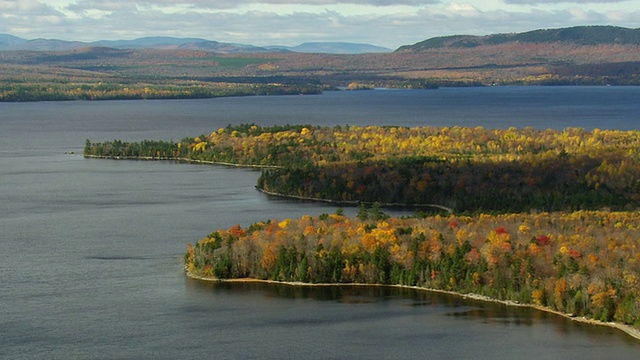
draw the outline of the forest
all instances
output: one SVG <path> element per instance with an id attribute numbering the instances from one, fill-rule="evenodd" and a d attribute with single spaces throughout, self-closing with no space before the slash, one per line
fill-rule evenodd
<path id="1" fill-rule="evenodd" d="M 332 128 L 303 125 L 260 127 L 252 123 L 218 129 L 207 135 L 184 139 L 180 142 L 157 142 L 125 143 L 118 141 L 103 143 L 87 142 L 84 154 L 88 156 L 122 158 L 135 157 L 183 160 L 264 167 L 256 187 L 273 194 L 351 204 L 376 202 L 406 206 L 436 204 L 460 213 L 484 211 L 497 212 L 551 211 L 610 208 L 620 210 L 637 208 L 640 200 L 640 131 L 585 130 L 574 128 L 562 130 L 508 129 L 500 130 L 458 127 L 427 127 L 411 128 L 391 126 L 381 127 L 336 126 Z"/>
<path id="2" fill-rule="evenodd" d="M 156 84 L 134 83 L 130 84 L 110 83 L 104 83 L 100 82 L 96 84 L 78 83 L 51 83 L 47 84 L 26 82 L 22 83 L 15 82 L 11 83 L 0 84 L 0 101 L 8 102 L 37 101 L 103 100 L 170 99 L 187 99 L 239 96 L 319 94 L 322 90 L 319 86 L 301 86 L 278 84 L 247 84 L 223 82 L 219 83 L 196 83 Z"/>
<path id="3" fill-rule="evenodd" d="M 305 215 L 297 219 L 273 219 L 243 228 L 238 225 L 215 231 L 194 245 L 188 245 L 185 261 L 187 272 L 197 276 L 222 279 L 235 278 L 251 278 L 290 282 L 388 284 L 412 286 L 484 295 L 491 298 L 545 307 L 575 316 L 582 316 L 606 322 L 613 321 L 638 327 L 640 323 L 640 258 L 638 234 L 639 212 L 578 211 L 574 212 L 460 216 L 453 215 L 401 218 L 392 218 L 374 209 L 361 208 L 357 218 L 346 217 L 339 211 L 314 217 Z"/>
<path id="4" fill-rule="evenodd" d="M 220 279 L 245 278 L 308 283 L 354 283 L 402 285 L 469 293 L 547 308 L 590 319 L 640 326 L 640 259 L 638 230 L 640 193 L 640 132 L 573 128 L 561 130 L 467 128 L 463 127 L 335 126 L 289 125 L 264 127 L 242 123 L 176 142 L 162 141 L 86 143 L 84 154 L 88 157 L 187 161 L 263 167 L 257 188 L 275 195 L 321 200 L 360 206 L 357 217 L 346 217 L 342 210 L 314 217 L 304 215 L 296 219 L 271 219 L 244 227 L 239 225 L 217 230 L 188 248 L 184 260 L 189 275 Z M 417 208 L 416 216 L 392 219 L 381 208 L 391 205 Z"/>

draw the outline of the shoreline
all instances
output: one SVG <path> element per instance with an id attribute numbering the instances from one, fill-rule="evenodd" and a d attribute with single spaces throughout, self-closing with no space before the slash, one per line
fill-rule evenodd
<path id="1" fill-rule="evenodd" d="M 217 165 L 231 167 L 244 168 L 267 169 L 278 169 L 283 168 L 282 166 L 268 165 L 242 164 L 223 162 L 219 162 L 195 159 L 183 158 L 157 157 L 129 156 L 113 156 L 91 155 L 83 154 L 83 158 L 95 159 L 118 160 L 128 160 L 151 161 L 171 161 L 183 163 Z"/>
<path id="2" fill-rule="evenodd" d="M 326 286 L 366 286 L 403 288 L 450 295 L 465 299 L 501 304 L 514 307 L 524 307 L 553 314 L 578 322 L 591 325 L 610 327 L 621 331 L 635 339 L 640 341 L 640 330 L 628 325 L 612 322 L 604 322 L 584 317 L 578 317 L 545 307 L 532 304 L 525 304 L 508 300 L 501 300 L 495 299 L 482 295 L 470 293 L 462 293 L 451 291 L 416 286 L 373 284 L 351 283 L 322 283 L 318 284 L 299 282 L 288 282 L 250 278 L 221 279 L 206 277 L 194 274 L 190 272 L 185 268 L 185 273 L 188 278 L 195 280 L 210 282 L 229 283 L 255 283 L 276 284 L 294 286 L 321 287 Z"/>
<path id="3" fill-rule="evenodd" d="M 83 154 L 83 158 L 95 159 L 118 160 L 160 161 L 173 161 L 183 163 L 199 164 L 214 165 L 241 168 L 260 169 L 280 169 L 284 168 L 283 166 L 269 165 L 237 164 L 238 163 L 219 162 L 203 160 L 184 158 L 125 156 L 111 156 L 91 155 Z M 265 190 L 255 186 L 256 190 L 266 195 L 287 199 L 292 199 L 306 201 L 327 203 L 329 204 L 349 206 L 358 206 L 362 204 L 369 205 L 373 205 L 373 202 L 357 201 L 337 200 L 317 198 L 278 193 Z M 428 208 L 442 210 L 450 214 L 454 214 L 454 209 L 442 205 L 434 204 L 413 204 L 391 203 L 381 203 L 380 205 L 384 207 L 401 208 L 417 208 L 415 209 Z"/>
<path id="4" fill-rule="evenodd" d="M 308 197 L 296 195 L 292 195 L 273 192 L 262 189 L 256 186 L 256 190 L 267 195 L 276 197 L 316 202 L 322 202 L 331 204 L 351 206 L 358 206 L 362 204 L 369 205 L 373 205 L 373 202 L 359 201 L 336 200 Z M 379 203 L 382 207 L 405 208 L 433 208 L 445 211 L 452 215 L 455 210 L 442 205 L 434 204 L 413 204 L 391 203 Z"/>

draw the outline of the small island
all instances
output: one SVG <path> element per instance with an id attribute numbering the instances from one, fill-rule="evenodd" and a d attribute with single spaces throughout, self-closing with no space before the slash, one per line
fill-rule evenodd
<path id="1" fill-rule="evenodd" d="M 321 200 L 360 206 L 357 217 L 345 217 L 342 211 L 313 217 L 305 214 L 296 219 L 271 219 L 244 227 L 237 225 L 215 231 L 188 248 L 184 259 L 187 275 L 208 280 L 247 279 L 304 284 L 365 284 L 406 286 L 450 292 L 553 311 L 585 321 L 616 326 L 637 337 L 640 326 L 640 262 L 638 233 L 640 225 L 640 132 L 578 129 L 553 130 L 446 127 L 377 127 L 289 125 L 269 127 L 243 123 L 177 142 L 158 141 L 93 143 L 87 139 L 84 156 L 120 159 L 158 159 L 262 167 L 256 187 L 263 191 L 289 197 Z M 420 209 L 416 217 L 390 218 L 381 208 L 391 205 Z"/>

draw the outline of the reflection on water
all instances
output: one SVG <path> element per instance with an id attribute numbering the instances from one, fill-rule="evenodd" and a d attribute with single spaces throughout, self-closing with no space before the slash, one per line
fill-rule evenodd
<path id="1" fill-rule="evenodd" d="M 551 348 L 562 348 L 567 352 L 575 356 L 578 347 L 590 349 L 603 349 L 602 345 L 596 345 L 605 336 L 619 336 L 623 343 L 640 351 L 640 345 L 636 340 L 623 334 L 618 330 L 602 326 L 596 326 L 580 323 L 558 315 L 521 306 L 509 306 L 499 303 L 487 302 L 443 293 L 409 288 L 385 286 L 347 285 L 327 285 L 313 286 L 252 282 L 211 282 L 187 279 L 188 288 L 199 293 L 201 298 L 208 298 L 212 301 L 231 294 L 252 299 L 258 297 L 264 301 L 283 302 L 292 308 L 300 307 L 318 309 L 313 303 L 329 303 L 347 308 L 351 318 L 359 318 L 364 322 L 373 318 L 386 318 L 390 321 L 410 316 L 414 317 L 412 324 L 422 321 L 426 324 L 448 326 L 450 318 L 460 322 L 460 332 L 472 331 L 475 338 L 479 336 L 475 331 L 483 332 L 491 336 L 508 334 L 517 338 L 531 336 L 530 340 L 534 341 L 542 336 Z M 443 334 L 433 334 L 434 329 L 428 326 L 415 331 L 427 337 L 444 339 Z M 310 321 L 316 324 L 322 320 L 303 318 L 284 320 L 290 324 L 296 323 L 301 324 Z M 577 333 L 585 335 L 584 342 L 570 343 Z M 594 353 L 585 354 L 582 358 L 593 358 Z M 607 355 L 617 358 L 618 353 L 614 352 Z M 622 349 L 621 355 L 627 351 Z M 530 354 L 522 358 L 529 358 Z M 390 314 L 394 319 L 388 318 Z"/>
<path id="2" fill-rule="evenodd" d="M 170 140 L 207 133 L 230 124 L 254 122 L 262 126 L 301 122 L 325 125 L 461 125 L 505 128 L 511 126 L 609 128 L 638 128 L 640 88 L 505 88 L 441 89 L 436 91 L 348 92 L 309 97 L 261 97 L 201 100 L 0 104 L 0 275 L 0 359 L 212 359 L 410 359 L 421 358 L 446 359 L 635 359 L 640 353 L 640 342 L 609 328 L 590 326 L 542 312 L 410 289 L 364 286 L 337 286 L 315 287 L 263 284 L 218 284 L 186 279 L 180 261 L 186 245 L 217 229 L 272 219 L 336 212 L 335 206 L 270 198 L 253 189 L 259 173 L 251 170 L 164 162 L 127 162 L 88 160 L 68 152 L 80 153 L 87 137 L 93 141 L 159 139 Z"/>
<path id="3" fill-rule="evenodd" d="M 501 310 L 497 308 L 478 308 L 468 310 L 449 313 L 448 316 L 458 317 L 467 320 L 481 321 L 486 324 L 520 325 L 532 325 L 539 319 L 532 316 L 534 312 L 530 312 L 526 314 L 519 312 L 514 308 L 509 311 Z"/>
<path id="4" fill-rule="evenodd" d="M 291 299 L 309 299 L 319 301 L 331 301 L 349 303 L 364 303 L 388 301 L 392 299 L 401 299 L 407 302 L 412 306 L 426 306 L 436 303 L 457 307 L 460 303 L 460 297 L 437 292 L 423 291 L 405 287 L 349 284 L 340 285 L 328 284 L 318 284 L 310 285 L 300 284 L 270 283 L 255 281 L 206 281 L 189 279 L 187 283 L 194 288 L 209 289 L 214 292 L 253 293 L 258 293 L 268 297 Z"/>

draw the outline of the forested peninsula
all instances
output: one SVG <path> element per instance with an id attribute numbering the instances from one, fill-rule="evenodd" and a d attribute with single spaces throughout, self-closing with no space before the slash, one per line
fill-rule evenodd
<path id="1" fill-rule="evenodd" d="M 158 141 L 93 143 L 87 139 L 84 151 L 86 157 L 165 159 L 264 167 L 256 187 L 270 193 L 353 204 L 374 202 L 410 206 L 437 204 L 459 212 L 493 211 L 498 212 L 549 211 L 609 208 L 616 209 L 636 209 L 640 203 L 640 131 L 631 131 L 567 129 L 561 131 L 511 128 L 500 130 L 458 127 L 425 127 L 371 126 L 367 127 L 349 126 L 321 127 L 309 125 L 294 125 L 262 127 L 250 123 L 218 129 L 207 135 L 184 139 L 180 142 Z"/>
<path id="2" fill-rule="evenodd" d="M 0 102 L 58 101 L 91 100 L 142 100 L 171 99 L 195 99 L 240 96 L 320 94 L 324 88 L 311 85 L 257 84 L 225 83 L 209 83 L 192 81 L 172 84 L 142 82 L 118 83 L 70 83 L 56 82 L 47 84 L 24 82 L 26 83 L 15 82 L 0 84 Z"/>
<path id="3" fill-rule="evenodd" d="M 285 282 L 386 284 L 445 290 L 531 305 L 597 321 L 625 324 L 629 333 L 640 330 L 640 248 L 638 207 L 640 200 L 640 132 L 569 128 L 564 130 L 494 129 L 455 127 L 378 127 L 289 125 L 269 127 L 246 124 L 224 128 L 179 142 L 159 141 L 94 143 L 87 139 L 84 156 L 124 159 L 151 159 L 219 163 L 264 167 L 256 188 L 281 195 L 361 205 L 357 217 L 349 218 L 340 211 L 315 217 L 304 215 L 297 219 L 271 219 L 244 227 L 237 225 L 216 231 L 189 247 L 184 259 L 189 276 L 222 279 L 250 278 Z M 409 218 L 390 218 L 381 209 L 385 203 L 407 206 L 438 205 Z"/>

